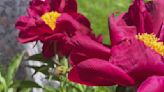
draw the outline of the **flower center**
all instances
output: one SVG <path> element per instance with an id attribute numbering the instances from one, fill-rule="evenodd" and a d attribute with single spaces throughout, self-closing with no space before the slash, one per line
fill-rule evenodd
<path id="1" fill-rule="evenodd" d="M 46 24 L 53 30 L 56 28 L 56 22 L 58 18 L 58 16 L 59 18 L 61 14 L 55 11 L 55 13 L 53 10 L 52 12 L 48 12 L 42 15 L 41 18 L 45 23 Z"/>
<path id="2" fill-rule="evenodd" d="M 145 33 L 141 34 L 140 34 L 136 36 L 136 38 L 144 42 L 144 44 L 148 46 L 152 49 L 154 50 L 161 55 L 164 56 L 164 43 L 163 42 L 159 42 L 159 38 L 157 38 L 154 34 L 150 34 Z"/>

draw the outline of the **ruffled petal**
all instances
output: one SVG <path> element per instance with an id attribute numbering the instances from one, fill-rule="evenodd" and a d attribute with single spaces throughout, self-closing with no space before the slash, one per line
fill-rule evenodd
<path id="1" fill-rule="evenodd" d="M 71 81 L 87 85 L 92 86 L 110 86 L 116 83 L 117 84 L 124 86 L 130 85 L 135 83 L 134 82 L 132 78 L 127 75 L 124 71 L 117 67 L 113 65 L 107 61 L 99 59 L 89 59 L 79 63 L 78 65 L 73 67 L 73 68 L 70 72 L 68 76 L 68 77 Z"/>
<path id="2" fill-rule="evenodd" d="M 90 30 L 91 28 L 90 23 L 88 19 L 83 15 L 79 13 L 69 13 L 72 17 L 80 23 L 89 28 Z"/>
<path id="3" fill-rule="evenodd" d="M 35 35 L 37 34 L 34 32 L 32 31 L 34 30 L 27 32 L 21 32 L 19 33 L 19 37 L 18 38 L 19 42 L 24 43 L 35 41 L 37 41 L 39 39 L 39 35 Z"/>
<path id="4" fill-rule="evenodd" d="M 139 33 L 153 33 L 157 35 L 158 36 L 159 36 L 159 32 L 163 21 L 164 16 L 163 7 L 163 1 L 159 0 L 150 1 L 146 3 L 144 3 L 144 0 L 135 0 L 133 4 L 130 6 L 129 10 L 124 17 L 124 19 L 129 26 L 136 26 L 138 34 Z"/>
<path id="5" fill-rule="evenodd" d="M 82 60 L 89 58 L 98 58 L 106 60 L 109 60 L 110 55 L 111 53 L 110 54 L 110 49 L 105 46 L 104 46 L 98 42 L 97 42 L 93 40 L 89 37 L 85 36 L 81 35 L 83 36 L 78 35 L 80 36 L 75 36 L 72 38 L 73 42 L 73 45 L 74 47 L 70 56 L 70 62 L 74 65 L 78 64 Z"/>
<path id="6" fill-rule="evenodd" d="M 70 37 L 74 36 L 76 34 L 80 34 L 89 35 L 91 32 L 91 30 L 85 26 L 80 23 L 70 15 L 66 13 L 62 13 L 62 15 L 58 18 L 56 26 L 57 26 L 56 29 L 57 32 L 61 32 L 65 33 Z"/>
<path id="7" fill-rule="evenodd" d="M 49 4 L 51 9 L 51 11 L 55 11 L 62 12 L 58 9 L 61 7 L 61 2 L 65 0 L 49 0 Z"/>
<path id="8" fill-rule="evenodd" d="M 137 30 L 138 33 L 142 33 L 146 32 L 148 33 L 152 33 L 154 32 L 153 27 L 153 22 L 151 18 L 151 16 L 147 10 L 146 11 L 145 5 L 143 0 L 135 0 L 133 4 L 130 6 L 129 10 L 124 17 L 125 20 L 129 26 L 136 26 Z"/>
<path id="9" fill-rule="evenodd" d="M 109 21 L 109 32 L 110 30 L 109 34 L 110 32 L 110 37 L 112 45 L 118 44 L 119 43 L 124 40 L 132 38 L 137 34 L 136 29 L 134 26 L 130 26 L 126 25 L 124 20 L 121 18 L 125 15 L 123 14 L 117 18 L 116 19 L 114 15 L 112 15 L 110 16 Z"/>
<path id="10" fill-rule="evenodd" d="M 154 77 L 150 77 L 143 82 L 138 89 L 137 92 L 163 92 L 164 91 L 163 86 L 164 88 L 164 76 L 152 76 Z"/>
<path id="11" fill-rule="evenodd" d="M 77 12 L 77 4 L 76 0 L 50 0 L 50 2 L 51 10 L 56 11 L 63 12 L 61 13 L 68 12 L 66 13 L 71 12 Z"/>
<path id="12" fill-rule="evenodd" d="M 67 35 L 60 33 L 55 33 L 49 36 L 45 37 L 44 41 L 45 39 L 45 41 L 52 40 L 58 41 L 63 40 L 63 38 Z"/>
<path id="13" fill-rule="evenodd" d="M 66 3 L 64 8 L 64 12 L 77 12 L 77 4 L 76 0 L 63 0 L 67 2 Z"/>
<path id="14" fill-rule="evenodd" d="M 36 26 L 35 22 L 37 21 L 33 18 L 28 16 L 22 16 L 18 18 L 16 22 L 15 27 L 21 31 L 24 31 L 30 28 L 31 27 Z"/>
<path id="15" fill-rule="evenodd" d="M 149 12 L 151 15 L 151 16 L 153 23 L 154 33 L 158 35 L 156 36 L 159 36 L 161 32 L 160 33 L 161 28 L 164 18 L 164 10 L 163 12 L 164 6 L 164 1 L 160 0 L 152 0 L 154 1 L 150 1 L 145 4 L 146 8 Z"/>
<path id="16" fill-rule="evenodd" d="M 32 0 L 30 3 L 30 5 L 28 9 L 28 14 L 33 17 L 39 17 L 45 13 L 50 11 L 49 0 Z"/>
<path id="17" fill-rule="evenodd" d="M 36 20 L 30 17 L 26 16 L 21 16 L 17 21 L 15 27 L 20 31 L 18 40 L 22 43 L 25 43 L 37 40 L 39 36 L 40 33 L 36 30 Z"/>

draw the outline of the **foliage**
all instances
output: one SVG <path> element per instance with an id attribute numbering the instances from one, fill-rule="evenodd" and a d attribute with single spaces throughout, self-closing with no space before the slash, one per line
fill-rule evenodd
<path id="1" fill-rule="evenodd" d="M 19 92 L 30 92 L 31 90 L 31 88 L 35 87 L 39 88 L 38 87 L 40 88 L 41 87 L 37 84 L 31 81 L 23 80 L 15 81 L 14 78 L 17 71 L 18 70 L 22 60 L 23 56 L 23 54 L 20 55 L 21 54 L 16 55 L 11 61 L 11 62 L 8 67 L 6 74 L 4 72 L 4 68 L 1 67 L 0 76 L 0 92 L 18 92 L 19 89 Z"/>

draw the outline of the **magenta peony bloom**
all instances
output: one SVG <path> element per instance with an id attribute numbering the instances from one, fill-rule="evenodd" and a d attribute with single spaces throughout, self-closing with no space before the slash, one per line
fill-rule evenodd
<path id="1" fill-rule="evenodd" d="M 111 41 L 112 43 L 110 47 L 105 46 L 92 40 L 88 38 L 77 37 L 75 42 L 77 47 L 72 52 L 70 57 L 70 61 L 73 67 L 68 76 L 71 81 L 87 85 L 94 86 L 105 86 L 103 85 L 109 86 L 117 84 L 124 86 L 137 86 L 141 84 L 138 92 L 163 92 L 161 91 L 140 91 L 143 90 L 149 90 L 145 88 L 151 85 L 145 84 L 148 82 L 156 83 L 157 85 L 157 80 L 151 80 L 153 77 L 151 76 L 164 76 L 164 38 L 164 13 L 162 9 L 164 2 L 161 0 L 156 0 L 145 3 L 144 4 L 144 0 L 135 0 L 133 4 L 130 7 L 128 12 L 124 13 L 117 17 L 113 15 L 109 18 L 109 25 Z M 163 86 L 162 79 L 161 79 L 158 85 L 151 89 L 154 90 L 161 90 L 161 86 Z M 142 85 L 141 83 L 145 81 Z"/>
<path id="2" fill-rule="evenodd" d="M 44 56 L 48 58 L 54 56 L 55 53 L 58 53 L 63 55 L 67 55 L 71 47 L 70 42 L 71 38 L 75 35 L 88 35 L 94 37 L 94 36 L 91 32 L 90 24 L 87 18 L 86 18 L 81 14 L 77 12 L 77 5 L 76 0 L 32 0 L 27 10 L 28 10 L 28 15 L 24 16 L 22 16 L 17 20 L 16 24 L 16 28 L 20 30 L 19 37 L 20 38 L 18 38 L 21 43 L 25 43 L 35 41 L 41 41 L 43 44 L 43 52 Z"/>

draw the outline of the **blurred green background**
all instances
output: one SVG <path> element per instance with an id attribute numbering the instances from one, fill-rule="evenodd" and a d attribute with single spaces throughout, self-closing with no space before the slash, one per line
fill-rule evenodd
<path id="1" fill-rule="evenodd" d="M 104 40 L 104 42 L 109 44 L 110 40 L 109 42 L 108 24 L 108 16 L 113 13 L 117 13 L 117 14 L 127 10 L 129 5 L 130 5 L 132 0 L 77 0 L 78 2 L 79 11 L 89 18 L 90 22 L 91 22 L 92 28 L 96 34 L 103 34 Z"/>

